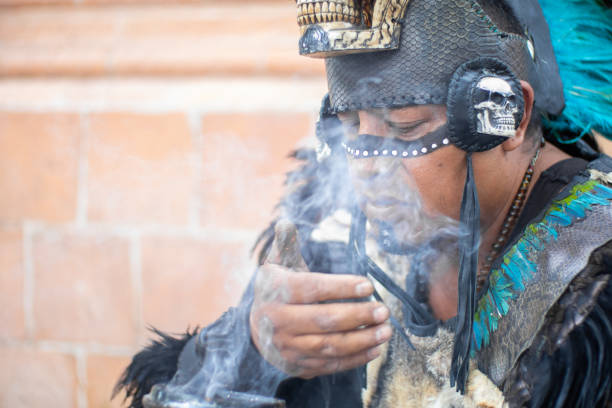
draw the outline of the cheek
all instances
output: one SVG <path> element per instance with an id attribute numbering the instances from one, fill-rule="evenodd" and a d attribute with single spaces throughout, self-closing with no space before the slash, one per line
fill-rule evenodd
<path id="1" fill-rule="evenodd" d="M 432 157 L 431 160 L 421 162 L 419 159 L 405 160 L 404 166 L 406 173 L 411 175 L 412 182 L 418 190 L 423 202 L 424 209 L 430 216 L 443 215 L 459 220 L 461 202 L 465 180 L 465 166 L 462 160 L 450 160 L 443 157 L 436 158 Z"/>

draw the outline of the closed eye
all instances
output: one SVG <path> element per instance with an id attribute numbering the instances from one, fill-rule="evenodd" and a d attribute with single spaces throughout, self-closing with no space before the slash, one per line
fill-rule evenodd
<path id="1" fill-rule="evenodd" d="M 418 134 L 414 134 L 422 125 L 426 123 L 425 119 L 413 122 L 407 123 L 400 123 L 387 121 L 387 125 L 392 133 L 393 137 L 409 139 L 419 137 L 422 135 Z"/>

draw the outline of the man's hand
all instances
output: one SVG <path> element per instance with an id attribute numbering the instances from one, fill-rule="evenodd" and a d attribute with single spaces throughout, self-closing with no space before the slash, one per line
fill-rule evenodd
<path id="1" fill-rule="evenodd" d="M 254 301 L 250 314 L 250 325 L 252 340 L 263 357 L 275 366 L 291 375 L 306 378 L 342 371 L 362 365 L 377 357 L 380 353 L 379 346 L 391 338 L 391 327 L 386 323 L 390 312 L 383 304 L 376 302 L 336 302 L 344 300 L 370 296 L 373 292 L 373 286 L 366 278 L 353 275 L 336 275 L 308 272 L 299 251 L 296 228 L 290 223 L 281 221 L 277 224 L 274 241 L 266 263 L 258 271 L 254 289 Z"/>

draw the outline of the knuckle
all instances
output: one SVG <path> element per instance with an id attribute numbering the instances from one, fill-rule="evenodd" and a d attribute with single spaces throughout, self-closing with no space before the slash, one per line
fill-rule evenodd
<path id="1" fill-rule="evenodd" d="M 316 316 L 315 319 L 315 323 L 321 330 L 328 331 L 336 328 L 341 320 L 336 313 L 332 313 L 332 314 Z"/>
<path id="2" fill-rule="evenodd" d="M 336 354 L 335 347 L 331 344 L 329 336 L 320 336 L 316 341 L 314 349 L 320 354 L 326 356 L 332 356 Z"/>

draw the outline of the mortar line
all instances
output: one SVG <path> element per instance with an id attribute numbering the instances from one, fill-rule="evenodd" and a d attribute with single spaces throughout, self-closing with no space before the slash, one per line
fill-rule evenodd
<path id="1" fill-rule="evenodd" d="M 76 225 L 79 227 L 84 227 L 87 222 L 88 200 L 89 191 L 88 190 L 89 185 L 88 184 L 89 168 L 88 155 L 90 144 L 90 128 L 89 115 L 86 113 L 80 113 L 80 132 L 81 130 L 79 149 L 78 173 L 77 190 L 77 202 Z"/>
<path id="2" fill-rule="evenodd" d="M 24 341 L 19 339 L 1 338 L 0 345 L 13 348 L 19 348 L 30 349 L 47 352 L 52 352 L 66 354 L 74 354 L 74 350 L 79 347 L 89 354 L 104 355 L 118 357 L 128 357 L 133 355 L 139 348 L 135 345 L 126 346 L 124 345 L 109 345 L 92 342 L 64 341 L 65 340 L 28 340 Z"/>
<path id="3" fill-rule="evenodd" d="M 180 236 L 198 240 L 212 240 L 231 243 L 246 241 L 252 243 L 261 231 L 261 228 L 243 229 L 225 227 L 221 228 L 211 227 L 201 227 L 193 228 L 189 226 L 179 225 L 148 224 L 140 225 L 122 225 L 111 222 L 90 222 L 84 227 L 73 222 L 60 225 L 41 221 L 29 221 L 30 227 L 36 230 L 48 229 L 56 232 L 65 233 L 75 233 L 87 236 L 106 235 L 130 239 L 135 232 L 141 237 L 151 236 L 160 237 L 178 237 Z"/>
<path id="4" fill-rule="evenodd" d="M 71 77 L 41 80 L 37 78 L 20 78 L 0 79 L 0 110 L 10 111 L 15 110 L 30 112 L 101 112 L 125 110 L 141 113 L 162 113 L 193 110 L 218 113 L 306 113 L 314 115 L 319 111 L 321 96 L 327 91 L 323 79 L 280 78 L 271 76 L 253 78 L 248 76 L 222 77 L 213 76 L 206 78 L 168 78 L 164 77 L 136 78 L 119 77 L 115 78 L 96 77 L 87 79 Z M 112 55 L 108 55 L 107 65 L 112 63 Z M 37 99 L 33 99 L 30 95 L 43 95 Z M 117 32 L 121 31 L 121 27 L 116 27 Z M 27 92 L 20 91 L 27 88 Z"/>
<path id="5" fill-rule="evenodd" d="M 85 350 L 80 346 L 75 348 L 74 353 L 75 358 L 76 362 L 77 382 L 78 383 L 77 390 L 77 404 L 78 408 L 88 408 L 87 391 L 88 382 L 87 373 L 87 356 Z"/>
<path id="6" fill-rule="evenodd" d="M 34 304 L 35 279 L 34 272 L 32 246 L 32 237 L 34 228 L 27 220 L 23 224 L 22 248 L 23 254 L 23 301 L 25 325 L 26 335 L 26 339 L 31 340 L 34 338 L 35 332 Z"/>

